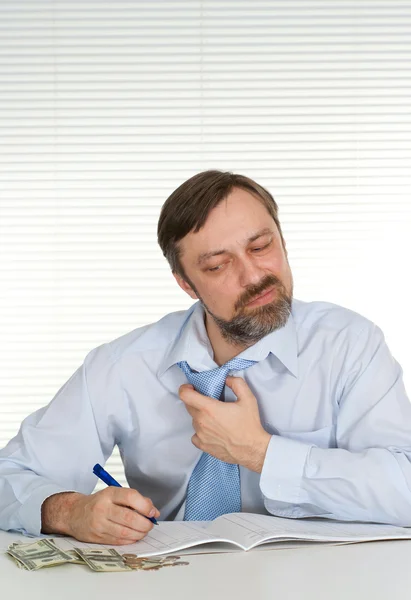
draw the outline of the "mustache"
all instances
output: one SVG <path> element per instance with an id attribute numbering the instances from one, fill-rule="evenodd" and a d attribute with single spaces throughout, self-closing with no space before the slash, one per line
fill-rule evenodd
<path id="1" fill-rule="evenodd" d="M 276 288 L 281 286 L 281 281 L 276 277 L 271 275 L 266 278 L 258 285 L 248 288 L 244 295 L 237 304 L 236 309 L 241 308 L 253 300 L 262 295 L 267 291 L 272 288 Z"/>

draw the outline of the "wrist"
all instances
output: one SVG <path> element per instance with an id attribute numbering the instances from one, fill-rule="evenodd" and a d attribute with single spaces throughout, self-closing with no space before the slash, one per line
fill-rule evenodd
<path id="1" fill-rule="evenodd" d="M 84 495 L 76 492 L 62 492 L 48 497 L 43 503 L 41 509 L 41 532 L 46 534 L 49 533 L 56 533 L 64 535 L 71 535 L 70 525 L 73 508 L 78 499 Z"/>
<path id="2" fill-rule="evenodd" d="M 263 467 L 269 443 L 271 439 L 271 434 L 264 430 L 261 434 L 255 441 L 250 448 L 247 449 L 246 456 L 244 460 L 240 464 L 250 470 L 260 473 L 262 472 Z"/>

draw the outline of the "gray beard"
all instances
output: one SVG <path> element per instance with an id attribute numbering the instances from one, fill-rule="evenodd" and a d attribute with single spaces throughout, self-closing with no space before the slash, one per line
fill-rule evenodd
<path id="1" fill-rule="evenodd" d="M 251 346 L 270 333 L 285 326 L 291 313 L 293 292 L 289 295 L 278 278 L 271 276 L 264 285 L 264 289 L 276 285 L 276 293 L 273 301 L 267 304 L 246 309 L 246 311 L 241 310 L 232 320 L 226 320 L 216 315 L 207 307 L 202 299 L 196 291 L 196 293 L 204 309 L 213 319 L 217 325 L 224 339 L 230 344 L 236 346 Z M 257 295 L 262 292 L 258 291 L 253 295 Z"/>
<path id="2" fill-rule="evenodd" d="M 253 310 L 253 314 L 245 315 L 238 315 L 230 321 L 225 320 L 215 315 L 202 303 L 203 306 L 214 320 L 218 327 L 224 339 L 229 343 L 235 346 L 251 346 L 270 333 L 285 326 L 291 313 L 291 301 L 287 298 L 275 298 L 272 303 L 257 307 Z"/>

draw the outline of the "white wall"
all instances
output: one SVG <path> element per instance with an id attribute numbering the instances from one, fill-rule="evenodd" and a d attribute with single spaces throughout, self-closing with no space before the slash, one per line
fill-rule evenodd
<path id="1" fill-rule="evenodd" d="M 404 369 L 405 386 L 411 387 L 409 284 L 411 160 L 410 81 L 411 1 L 403 1 L 228 1 L 81 1 L 1 0 L 0 5 L 0 288 L 0 447 L 16 433 L 23 416 L 49 402 L 93 347 L 193 303 L 174 282 L 156 241 L 156 226 L 161 206 L 172 190 L 194 173 L 212 167 L 246 174 L 270 189 L 278 203 L 295 283 L 295 297 L 305 300 L 328 300 L 362 313 L 382 327 L 391 350 Z M 107 466 L 119 475 L 119 460 L 116 454 Z"/>

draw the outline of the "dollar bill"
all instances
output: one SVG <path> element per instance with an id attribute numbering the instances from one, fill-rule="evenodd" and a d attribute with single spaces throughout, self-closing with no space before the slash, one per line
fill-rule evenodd
<path id="1" fill-rule="evenodd" d="M 113 548 L 99 548 L 97 549 L 73 548 L 89 567 L 94 571 L 101 572 L 130 571 L 132 570 L 125 562 L 122 556 Z"/>
<path id="2" fill-rule="evenodd" d="M 35 542 L 27 544 L 11 544 L 6 552 L 10 555 L 28 570 L 37 570 L 41 568 L 56 566 L 66 563 L 73 562 L 73 558 L 71 555 L 57 547 L 52 539 L 40 539 Z"/>
<path id="3" fill-rule="evenodd" d="M 86 564 L 85 562 L 75 550 L 65 550 L 65 552 L 71 556 L 71 561 L 69 561 L 73 564 Z"/>
<path id="4" fill-rule="evenodd" d="M 8 554 L 9 559 L 20 569 L 24 570 L 28 570 L 23 564 L 12 556 L 13 555 Z"/>
<path id="5" fill-rule="evenodd" d="M 31 571 L 56 566 L 67 563 L 78 564 L 84 564 L 96 572 L 131 571 L 155 571 L 161 568 L 187 565 L 190 563 L 179 561 L 180 557 L 175 555 L 152 557 L 141 557 L 132 553 L 119 554 L 114 548 L 76 548 L 68 550 L 63 550 L 57 546 L 53 538 L 47 538 L 30 543 L 15 542 L 8 547 L 7 553 L 19 568 Z"/>

